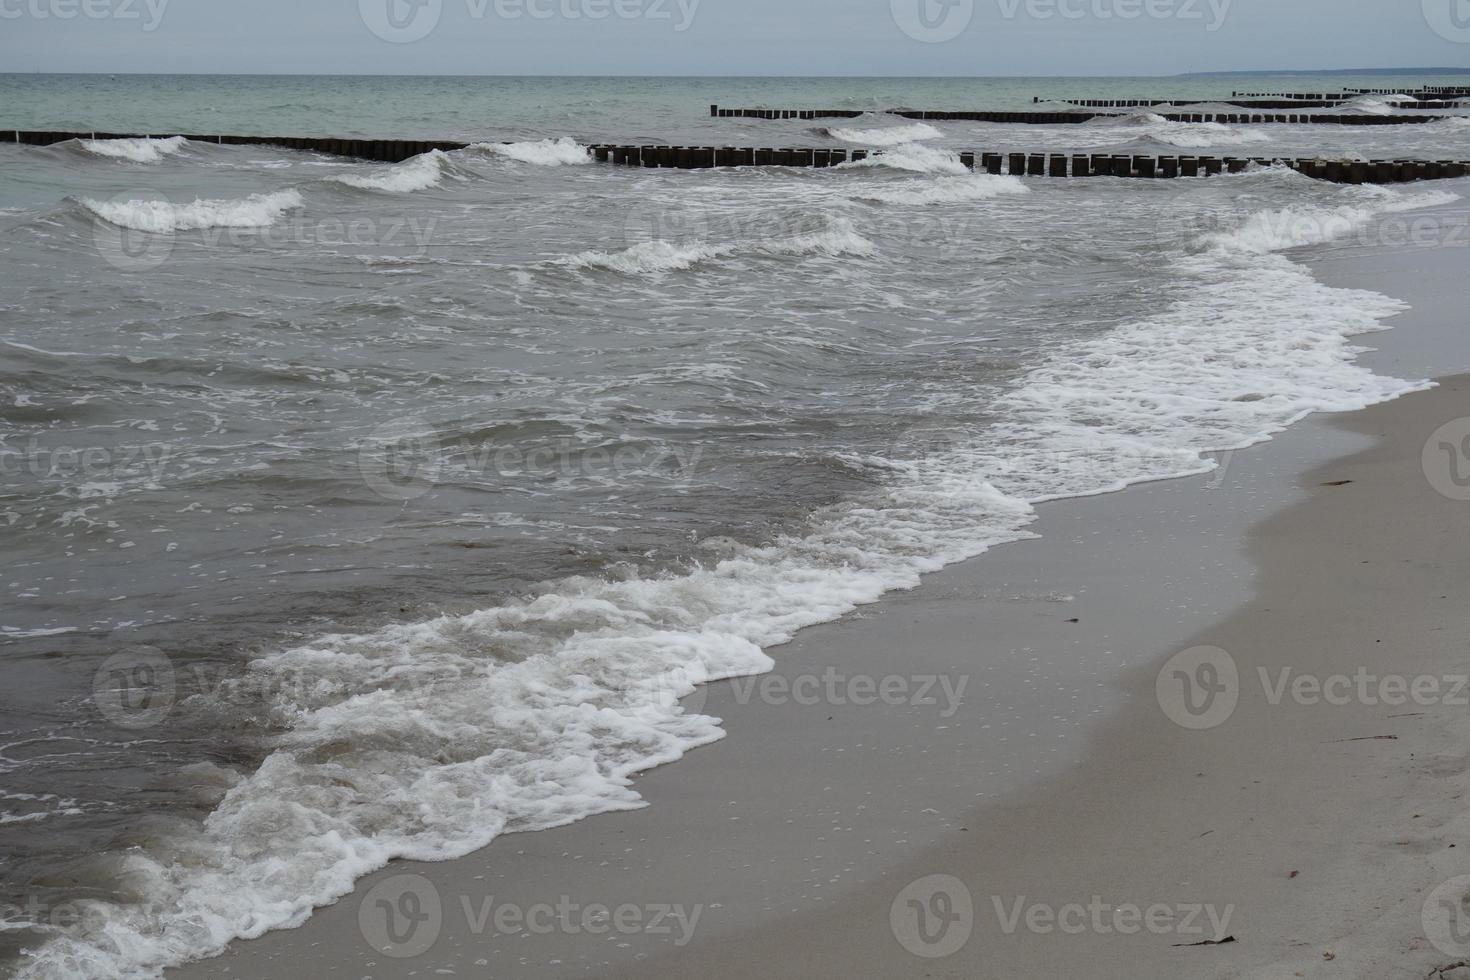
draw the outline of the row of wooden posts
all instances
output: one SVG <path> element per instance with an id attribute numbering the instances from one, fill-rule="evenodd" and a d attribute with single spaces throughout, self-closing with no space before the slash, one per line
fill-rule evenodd
<path id="1" fill-rule="evenodd" d="M 1113 100 L 1087 99 L 1054 99 L 1046 100 L 1036 97 L 1033 102 L 1049 101 L 1096 108 L 1146 108 L 1163 105 L 1192 105 L 1208 102 L 1244 108 L 1275 109 L 1290 109 L 1337 108 L 1353 100 L 1356 96 L 1336 95 L 1326 95 L 1316 98 L 1307 98 L 1205 100 L 1197 98 L 1179 99 L 1135 99 Z M 1464 102 L 1447 100 L 1418 100 L 1411 102 L 1391 102 L 1392 107 L 1402 109 L 1433 110 L 1449 110 L 1463 107 Z"/>
<path id="2" fill-rule="evenodd" d="M 1293 113 L 1233 113 L 1193 112 L 1189 113 L 1160 113 L 1167 120 L 1180 122 L 1246 124 L 1280 123 L 1367 126 L 1429 123 L 1451 117 L 1424 115 L 1365 115 Z M 955 111 L 895 109 L 885 110 L 886 114 L 904 118 L 931 121 L 964 121 L 1045 125 L 1081 124 L 1097 118 L 1117 118 L 1119 114 L 1076 111 L 1031 112 L 1005 111 Z M 729 108 L 711 105 L 711 117 L 775 120 L 791 119 L 854 118 L 868 114 L 862 111 L 841 109 L 797 109 Z"/>
<path id="3" fill-rule="evenodd" d="M 266 145 L 383 162 L 400 162 L 433 150 L 448 151 L 465 149 L 472 144 L 450 141 L 371 140 L 306 137 L 274 137 L 184 134 L 123 134 L 99 132 L 69 132 L 0 130 L 0 141 L 8 141 L 37 146 L 46 146 L 74 140 L 167 139 L 177 135 L 194 142 L 224 145 Z"/>
<path id="4" fill-rule="evenodd" d="M 1411 90 L 1401 89 L 1378 89 L 1344 88 L 1342 95 L 1333 95 L 1272 92 L 1232 92 L 1232 97 L 1259 98 L 1285 98 L 1303 100 L 1314 100 L 1358 97 L 1362 95 L 1405 95 L 1418 99 L 1452 96 L 1461 96 L 1470 95 L 1470 86 L 1443 86 L 1441 87 L 1428 87 Z"/>
<path id="5" fill-rule="evenodd" d="M 1252 163 L 1265 165 L 1277 162 L 1308 176 L 1343 183 L 1374 183 L 1464 177 L 1470 164 L 1458 161 L 1366 161 L 1177 156 L 962 152 L 957 155 L 963 167 L 993 174 L 1084 178 L 1084 176 L 1158 177 L 1159 178 L 1204 176 L 1245 171 Z M 646 168 L 700 169 L 714 167 L 784 166 L 816 169 L 865 160 L 871 155 L 870 150 L 595 144 L 588 149 L 595 161 Z M 183 134 L 154 135 L 0 130 L 0 135 L 28 145 L 46 146 L 71 140 L 168 138 L 168 135 L 181 135 L 193 141 L 229 145 L 268 145 L 383 162 L 399 162 L 433 150 L 463 150 L 471 144 L 445 141 L 372 141 L 331 138 L 200 136 Z"/>
<path id="6" fill-rule="evenodd" d="M 990 153 L 960 152 L 957 159 L 966 168 L 991 174 L 1061 177 L 1116 176 L 1151 178 L 1194 177 L 1243 172 L 1251 165 L 1281 164 L 1310 177 L 1341 183 L 1387 183 L 1465 177 L 1470 170 L 1470 163 L 1455 161 L 1359 161 L 1299 159 L 1098 154 Z M 869 159 L 871 151 L 822 148 L 785 148 L 595 145 L 590 149 L 597 161 L 648 168 L 699 169 L 717 167 L 779 166 L 803 168 L 824 168 Z"/>

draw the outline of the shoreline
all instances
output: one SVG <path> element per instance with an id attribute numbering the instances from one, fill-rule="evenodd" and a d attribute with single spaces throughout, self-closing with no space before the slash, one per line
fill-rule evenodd
<path id="1" fill-rule="evenodd" d="M 1092 970 L 1115 951 L 1126 969 L 1145 966 L 1136 945 L 1094 936 L 1008 936 L 1000 947 L 980 934 L 948 959 L 916 959 L 895 941 L 888 908 L 902 884 L 941 872 L 968 881 L 1014 881 L 1004 902 L 1050 889 L 1055 903 L 1086 899 L 1114 881 L 1138 903 L 1194 902 L 1194 888 L 1165 887 L 1177 867 L 1210 867 L 1206 859 L 1177 865 L 1123 847 L 1097 828 L 1154 828 L 1175 810 L 1122 814 L 1169 788 L 1140 770 L 1135 755 L 1164 736 L 1199 752 L 1153 704 L 1157 667 L 1185 636 L 1213 637 L 1269 592 L 1271 560 L 1257 527 L 1244 554 L 1238 537 L 1265 518 L 1265 529 L 1334 500 L 1319 486 L 1305 505 L 1295 475 L 1351 469 L 1378 427 L 1415 425 L 1412 406 L 1445 398 L 1450 385 L 1353 414 L 1308 419 L 1258 447 L 1230 455 L 1224 474 L 1140 485 L 1107 496 L 1059 501 L 1038 507 L 1041 539 L 1012 544 L 926 577 L 918 591 L 894 594 L 838 622 L 807 629 L 779 653 L 776 677 L 790 683 L 835 671 L 881 679 L 949 678 L 952 694 L 967 677 L 965 709 L 950 716 L 915 703 L 802 705 L 764 685 L 753 698 L 728 681 L 704 693 L 707 712 L 725 718 L 728 737 L 680 765 L 644 773 L 636 784 L 650 808 L 599 817 L 558 830 L 502 837 L 484 851 L 444 865 L 400 862 L 359 882 L 357 892 L 293 931 L 275 933 L 169 975 L 253 977 L 279 973 L 276 962 L 323 977 L 466 975 L 488 966 L 493 976 L 750 975 L 763 971 L 741 956 L 758 941 L 763 963 L 778 957 L 782 975 L 926 972 L 936 976 L 1032 975 L 1039 965 Z M 1453 335 L 1454 283 L 1395 290 L 1352 268 L 1383 260 L 1353 246 L 1342 251 L 1350 282 L 1336 281 L 1333 249 L 1315 271 L 1330 284 L 1363 286 L 1411 301 L 1415 312 L 1394 319 L 1395 331 L 1365 339 L 1385 352 L 1364 359 L 1380 372 L 1415 378 L 1437 373 Z M 405 873 L 430 880 L 446 908 L 438 941 L 418 957 L 387 958 L 365 941 L 358 914 Z M 459 909 L 484 911 L 490 898 L 523 910 L 568 899 L 583 909 L 629 907 L 647 914 L 639 931 L 501 932 Z M 1242 900 L 1196 902 L 1238 908 L 1231 927 L 1243 931 L 1274 891 L 1232 881 Z M 1087 856 L 1129 859 L 1156 877 L 1123 870 L 1066 875 Z M 1211 962 L 1192 949 L 1187 959 L 1146 960 L 1166 971 L 1104 974 L 1170 977 Z M 688 929 L 658 933 L 649 923 L 656 906 L 683 908 Z M 974 887 L 976 930 L 995 922 L 990 895 Z M 1295 814 L 1302 795 L 1272 784 L 1273 801 Z M 1260 948 L 1243 936 L 1223 952 L 1257 961 Z M 1246 749 L 1217 741 L 1205 758 L 1236 757 Z M 1108 794 L 1126 775 L 1137 781 L 1120 803 Z M 1217 955 L 1212 962 L 1234 976 L 1243 965 Z M 1228 864 L 1229 852 L 1211 841 L 1208 858 Z M 1194 796 L 1224 776 L 1187 783 Z M 1084 761 L 1125 759 L 1098 772 Z M 1260 760 L 1262 745 L 1254 738 L 1245 762 Z M 1354 891 L 1339 875 L 1333 896 Z M 1250 848 L 1248 829 L 1229 839 Z M 1318 887 L 1303 873 L 1292 888 Z M 769 755 L 782 766 L 750 766 Z M 1349 958 L 1337 950 L 1336 977 Z M 1042 690 L 1061 676 L 1070 686 Z"/>

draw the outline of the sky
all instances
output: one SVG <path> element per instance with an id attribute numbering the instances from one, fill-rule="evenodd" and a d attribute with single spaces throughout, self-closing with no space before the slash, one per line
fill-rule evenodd
<path id="1" fill-rule="evenodd" d="M 77 72 L 552 75 L 948 75 L 952 76 L 1145 75 L 1212 71 L 1392 67 L 1470 67 L 1470 0 L 0 0 L 0 72 Z"/>

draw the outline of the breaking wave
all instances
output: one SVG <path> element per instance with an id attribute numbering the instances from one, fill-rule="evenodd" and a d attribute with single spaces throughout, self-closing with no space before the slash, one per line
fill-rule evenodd
<path id="1" fill-rule="evenodd" d="M 84 208 L 103 220 L 120 227 L 157 234 L 213 228 L 267 227 L 287 212 L 305 206 L 298 191 L 287 190 L 271 193 L 256 194 L 244 199 L 226 200 L 197 200 L 188 204 L 177 204 L 164 200 L 100 201 L 82 197 L 79 202 Z"/>

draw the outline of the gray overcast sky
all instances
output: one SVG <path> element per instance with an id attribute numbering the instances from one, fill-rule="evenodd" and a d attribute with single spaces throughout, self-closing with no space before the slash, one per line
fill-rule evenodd
<path id="1" fill-rule="evenodd" d="M 427 74 L 1000 75 L 1168 74 L 1191 71 L 1429 66 L 1470 67 L 1470 0 L 0 0 L 0 71 Z"/>

